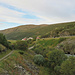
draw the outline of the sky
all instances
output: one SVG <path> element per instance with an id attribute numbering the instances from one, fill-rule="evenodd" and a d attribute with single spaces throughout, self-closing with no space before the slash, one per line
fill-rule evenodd
<path id="1" fill-rule="evenodd" d="M 33 24 L 37 25 L 42 24 L 50 24 L 57 23 L 66 22 L 75 21 L 75 0 L 0 0 L 0 30 L 6 29 L 8 28 L 15 27 L 20 25 Z"/>

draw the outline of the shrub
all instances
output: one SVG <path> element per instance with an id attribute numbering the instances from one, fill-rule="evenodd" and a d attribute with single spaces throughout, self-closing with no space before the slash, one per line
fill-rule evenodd
<path id="1" fill-rule="evenodd" d="M 21 51 L 19 53 L 22 55 L 25 53 Z"/>
<path id="2" fill-rule="evenodd" d="M 6 47 L 1 44 L 0 45 L 0 52 L 6 51 Z"/>
<path id="3" fill-rule="evenodd" d="M 39 65 L 43 65 L 45 60 L 43 56 L 39 54 L 37 55 L 35 55 L 33 60 L 35 64 Z"/>
<path id="4" fill-rule="evenodd" d="M 17 43 L 12 43 L 14 44 L 11 44 L 12 49 L 17 49 Z"/>
<path id="5" fill-rule="evenodd" d="M 5 47 L 9 48 L 9 46 L 8 42 L 5 37 L 1 32 L 0 35 L 0 44 L 4 45 Z"/>
<path id="6" fill-rule="evenodd" d="M 32 50 L 36 52 L 34 53 L 41 54 L 42 54 L 43 50 L 43 46 L 39 45 L 41 44 L 36 44 Z"/>
<path id="7" fill-rule="evenodd" d="M 54 51 L 50 51 L 48 54 L 48 60 L 51 65 L 49 65 L 53 68 L 58 65 L 59 67 L 63 61 L 67 58 L 64 53 L 63 51 L 57 50 L 53 50 Z"/>
<path id="8" fill-rule="evenodd" d="M 40 53 L 39 48 L 36 48 L 34 49 L 35 53 L 39 54 Z"/>
<path id="9" fill-rule="evenodd" d="M 75 75 L 75 57 L 69 57 L 67 60 L 62 63 L 60 73 L 61 71 L 62 75 Z"/>
<path id="10" fill-rule="evenodd" d="M 27 50 L 28 49 L 28 45 L 26 41 L 18 41 L 16 42 L 17 46 L 17 49 L 23 50 Z"/>

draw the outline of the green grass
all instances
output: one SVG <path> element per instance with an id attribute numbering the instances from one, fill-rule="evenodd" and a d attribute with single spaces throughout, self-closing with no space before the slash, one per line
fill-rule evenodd
<path id="1" fill-rule="evenodd" d="M 49 39 L 39 40 L 37 43 L 45 47 L 54 47 L 59 43 L 59 39 L 58 38 L 54 39 L 56 38 L 52 39 L 54 38 L 50 39 L 52 38 Z"/>
<path id="2" fill-rule="evenodd" d="M 16 40 L 7 40 L 12 43 L 12 44 L 16 42 Z"/>
<path id="3" fill-rule="evenodd" d="M 11 52 L 11 50 L 8 50 L 5 52 L 0 53 L 0 59 Z"/>

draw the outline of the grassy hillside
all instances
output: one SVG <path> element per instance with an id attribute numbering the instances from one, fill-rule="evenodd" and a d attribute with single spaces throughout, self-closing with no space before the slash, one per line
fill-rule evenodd
<path id="1" fill-rule="evenodd" d="M 51 47 L 52 45 L 52 47 L 56 46 L 59 42 L 59 39 L 50 39 L 46 40 L 41 40 L 37 42 L 39 44 L 43 46 L 43 47 L 47 47 L 47 46 Z"/>
<path id="2" fill-rule="evenodd" d="M 75 38 L 73 35 L 72 37 L 58 38 L 44 38 L 33 42 L 35 42 L 34 48 L 30 50 L 29 49 L 27 50 L 23 49 L 25 50 L 17 50 L 19 49 L 13 50 L 13 51 L 11 55 L 0 62 L 0 72 L 2 75 L 4 74 L 17 75 L 21 75 L 19 74 L 24 75 L 60 75 L 58 74 L 62 75 L 62 73 L 61 71 L 63 67 L 62 67 L 63 65 L 61 64 L 66 64 L 63 62 L 67 62 L 68 64 L 67 60 L 70 59 L 63 53 L 66 51 L 67 54 L 69 50 L 72 53 L 74 53 L 75 47 L 74 42 L 75 44 Z M 74 63 L 74 65 L 72 66 L 73 65 L 69 65 L 71 66 L 73 71 L 75 72 L 75 67 L 72 67 L 75 66 L 75 57 L 72 58 L 74 59 L 71 58 L 72 63 Z M 42 61 L 41 56 L 40 58 L 35 58 L 36 56 L 40 56 L 41 55 L 44 59 L 43 63 L 42 65 L 41 59 Z M 14 43 L 17 41 L 15 40 L 9 40 L 9 42 Z M 66 71 L 67 72 L 67 68 L 65 69 L 64 69 L 65 71 L 64 73 L 64 70 L 63 72 L 64 74 L 63 75 L 65 75 L 65 73 Z M 64 48 L 65 51 L 64 52 L 62 51 Z M 36 60 L 37 63 L 36 64 L 34 60 Z M 40 63 L 40 65 L 38 65 L 38 61 Z M 60 50 L 55 50 L 58 48 Z M 68 74 L 71 75 L 75 75 L 73 74 Z M 37 60 L 38 59 L 39 59 L 39 61 Z M 68 69 L 71 69 L 69 68 L 68 68 Z M 72 70 L 70 70 L 68 70 L 70 71 Z M 13 62 L 10 62 L 11 61 Z"/>
<path id="3" fill-rule="evenodd" d="M 49 69 L 48 68 L 41 66 L 35 65 L 33 61 L 33 59 L 34 55 L 35 55 L 33 51 L 29 51 L 31 50 L 24 52 L 26 51 L 17 50 L 13 51 L 13 52 L 7 59 L 0 62 L 0 73 L 3 75 L 3 74 L 7 75 L 5 74 L 16 75 L 38 75 L 39 72 L 39 75 L 49 75 L 49 71 L 48 73 Z M 22 55 L 18 52 L 22 52 L 25 54 Z M 11 61 L 13 62 L 10 62 Z"/>
<path id="4" fill-rule="evenodd" d="M 50 37 L 51 34 L 52 37 L 56 35 L 56 36 L 60 36 L 64 35 L 62 36 L 71 35 L 75 35 L 75 22 L 71 22 L 67 23 L 62 23 L 49 25 L 43 24 L 45 25 L 26 25 L 20 26 L 13 28 L 8 29 L 0 31 L 0 33 L 6 34 L 5 35 L 7 39 L 19 40 L 25 37 L 26 37 L 33 36 L 31 37 L 39 36 L 46 37 L 44 36 L 49 37 Z"/>
<path id="5" fill-rule="evenodd" d="M 55 38 L 47 38 L 41 39 L 35 42 L 33 50 L 34 51 L 39 54 L 40 53 L 44 55 L 44 57 L 46 52 L 50 52 L 48 51 L 55 49 L 53 48 L 58 49 L 64 51 L 64 53 L 69 54 L 75 54 L 75 43 L 74 45 L 75 41 L 75 36 L 69 36 L 67 37 L 63 37 L 59 38 L 61 37 Z M 44 52 L 45 52 L 45 53 L 44 53 Z"/>

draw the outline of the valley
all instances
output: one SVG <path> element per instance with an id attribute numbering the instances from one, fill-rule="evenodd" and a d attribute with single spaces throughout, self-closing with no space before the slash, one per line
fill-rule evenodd
<path id="1" fill-rule="evenodd" d="M 8 75 L 74 75 L 75 73 L 75 32 L 74 34 L 75 28 L 75 22 L 71 22 L 67 23 L 63 23 L 50 25 L 26 25 L 8 29 L 0 31 L 0 74 L 3 75 L 3 74 Z M 21 40 L 24 38 L 28 38 L 30 37 L 34 38 L 32 39 Z"/>

